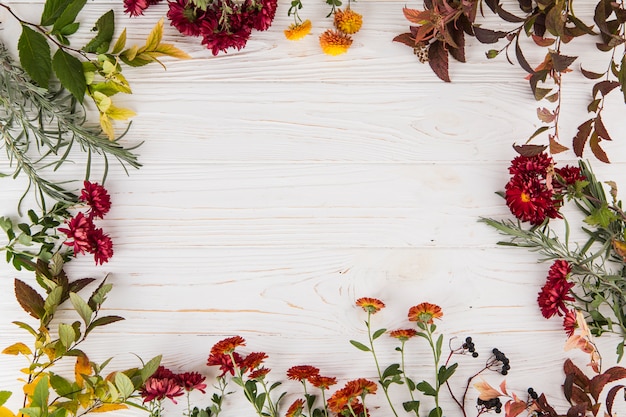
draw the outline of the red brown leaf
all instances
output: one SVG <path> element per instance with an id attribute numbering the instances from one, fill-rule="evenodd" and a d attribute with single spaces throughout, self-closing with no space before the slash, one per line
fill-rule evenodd
<path id="1" fill-rule="evenodd" d="M 474 26 L 473 29 L 475 37 L 482 43 L 487 44 L 492 44 L 497 42 L 506 36 L 508 32 L 500 31 L 496 31 L 482 28 L 478 26 Z"/>
<path id="2" fill-rule="evenodd" d="M 403 8 L 403 13 L 406 19 L 413 23 L 418 24 L 423 24 L 430 20 L 431 12 L 427 10 L 421 11 L 420 10 L 407 8 Z"/>
<path id="3" fill-rule="evenodd" d="M 573 139 L 573 149 L 577 157 L 582 157 L 585 145 L 590 135 L 592 129 L 593 119 L 590 119 L 579 125 L 577 133 Z"/>
<path id="4" fill-rule="evenodd" d="M 550 46 L 550 45 L 554 44 L 555 40 L 554 38 L 546 38 L 538 36 L 534 34 L 532 36 L 533 41 L 539 46 L 544 47 Z"/>
<path id="5" fill-rule="evenodd" d="M 41 319 L 45 313 L 44 303 L 45 304 L 44 300 L 40 294 L 27 284 L 16 278 L 14 281 L 15 295 L 18 302 L 23 309 L 34 318 Z"/>
<path id="6" fill-rule="evenodd" d="M 548 109 L 546 108 L 537 108 L 537 115 L 539 119 L 540 120 L 545 123 L 550 123 L 554 121 L 556 117 L 554 113 Z"/>
<path id="7" fill-rule="evenodd" d="M 442 41 L 434 41 L 430 46 L 428 50 L 429 65 L 436 75 L 442 80 L 446 82 L 450 82 L 448 70 L 448 54 L 444 47 Z"/>
<path id="8" fill-rule="evenodd" d="M 609 382 L 613 382 L 622 379 L 626 379 L 626 368 L 617 366 L 608 369 L 603 373 L 606 374 L 610 376 Z"/>
<path id="9" fill-rule="evenodd" d="M 620 87 L 620 83 L 616 81 L 613 81 L 606 80 L 599 82 L 594 85 L 592 91 L 594 99 L 596 97 L 598 92 L 599 92 L 604 96 L 606 96 L 609 92 L 618 87 Z"/>
<path id="10" fill-rule="evenodd" d="M 623 385 L 619 385 L 612 387 L 608 392 L 606 396 L 605 403 L 607 411 L 608 414 L 612 416 L 613 415 L 612 410 L 614 400 L 618 392 L 626 386 Z"/>
<path id="11" fill-rule="evenodd" d="M 597 79 L 602 77 L 606 74 L 600 73 L 598 73 L 586 70 L 581 66 L 580 70 L 583 75 L 584 76 L 589 79 Z"/>
<path id="12" fill-rule="evenodd" d="M 553 135 L 549 135 L 549 145 L 550 153 L 553 154 L 557 154 L 568 150 L 569 148 L 557 142 Z"/>
<path id="13" fill-rule="evenodd" d="M 612 140 L 601 118 L 600 114 L 599 113 L 595 120 L 594 126 L 595 130 L 599 137 L 603 140 Z"/>
<path id="14" fill-rule="evenodd" d="M 599 160 L 605 163 L 611 163 L 606 153 L 599 144 L 601 140 L 598 136 L 596 132 L 594 131 L 591 136 L 589 142 L 590 148 L 595 157 Z"/>
<path id="15" fill-rule="evenodd" d="M 412 48 L 415 46 L 415 40 L 412 35 L 411 33 L 403 33 L 393 38 L 393 41 L 402 43 Z"/>
<path id="16" fill-rule="evenodd" d="M 539 154 L 543 152 L 547 147 L 544 145 L 534 145 L 527 144 L 523 145 L 513 145 L 513 147 L 517 153 L 523 156 L 527 157 L 531 157 Z"/>
<path id="17" fill-rule="evenodd" d="M 593 377 L 590 382 L 589 391 L 592 396 L 597 403 L 601 392 L 610 379 L 609 375 L 603 373 Z"/>

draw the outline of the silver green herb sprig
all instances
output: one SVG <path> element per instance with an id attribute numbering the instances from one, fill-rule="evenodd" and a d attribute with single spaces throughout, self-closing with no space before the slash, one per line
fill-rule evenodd
<path id="1" fill-rule="evenodd" d="M 12 174 L 3 173 L 15 177 L 23 173 L 28 179 L 28 186 L 24 195 L 32 188 L 36 190 L 41 204 L 45 207 L 45 194 L 60 202 L 76 202 L 76 196 L 61 184 L 45 178 L 40 172 L 47 168 L 57 169 L 67 161 L 71 150 L 76 145 L 87 154 L 85 165 L 85 177 L 89 178 L 93 156 L 98 155 L 102 157 L 105 167 L 103 177 L 107 176 L 109 158 L 113 157 L 124 167 L 139 168 L 141 165 L 132 151 L 139 145 L 129 148 L 123 147 L 118 141 L 123 135 L 112 141 L 102 134 L 100 127 L 87 125 L 83 107 L 78 105 L 75 98 L 61 89 L 54 91 L 42 88 L 35 84 L 12 59 L 4 45 L 0 45 L 0 130 L 2 145 L 5 149 L 9 164 L 13 169 Z"/>
<path id="2" fill-rule="evenodd" d="M 622 208 L 622 203 L 617 197 L 617 185 L 611 181 L 603 183 L 597 180 L 590 167 L 582 161 L 579 164 L 582 174 L 587 178 L 574 189 L 567 192 L 567 199 L 575 205 L 585 217 L 580 227 L 587 239 L 582 242 L 573 242 L 570 235 L 571 225 L 563 215 L 564 232 L 559 233 L 549 223 L 548 219 L 541 224 L 531 227 L 525 226 L 518 220 L 497 220 L 486 218 L 479 219 L 511 239 L 497 243 L 500 245 L 522 247 L 541 255 L 540 262 L 559 260 L 566 260 L 571 266 L 571 274 L 569 279 L 576 284 L 571 291 L 576 308 L 584 312 L 591 331 L 596 336 L 609 332 L 618 334 L 626 339 L 626 216 Z M 624 355 L 624 339 L 617 346 L 618 359 Z M 605 191 L 605 184 L 609 186 L 610 198 Z"/>

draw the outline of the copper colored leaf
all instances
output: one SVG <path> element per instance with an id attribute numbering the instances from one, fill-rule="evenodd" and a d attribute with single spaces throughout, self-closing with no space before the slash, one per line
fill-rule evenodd
<path id="1" fill-rule="evenodd" d="M 448 54 L 444 47 L 442 41 L 434 41 L 430 46 L 428 50 L 429 65 L 436 75 L 442 80 L 446 82 L 450 82 L 448 70 Z"/>
<path id="2" fill-rule="evenodd" d="M 581 388 L 585 390 L 588 388 L 590 381 L 588 377 L 584 374 L 585 373 L 568 358 L 564 363 L 564 373 L 569 376 L 570 374 L 574 376 L 574 384 Z"/>
<path id="3" fill-rule="evenodd" d="M 581 404 L 585 406 L 587 405 L 591 405 L 591 400 L 589 397 L 583 390 L 576 386 L 572 386 L 571 392 L 571 396 L 570 401 L 572 404 L 576 404 L 580 405 Z"/>
<path id="4" fill-rule="evenodd" d="M 610 378 L 608 382 L 613 382 L 622 379 L 626 379 L 626 368 L 618 366 L 616 366 L 608 369 L 603 373 L 609 375 Z M 611 185 L 612 190 L 614 186 L 614 184 L 608 184 Z"/>
<path id="5" fill-rule="evenodd" d="M 488 29 L 484 29 L 478 26 L 474 26 L 473 29 L 475 37 L 482 43 L 489 44 L 495 43 L 506 36 L 508 32 L 500 31 L 496 31 Z"/>
<path id="6" fill-rule="evenodd" d="M 572 394 L 574 375 L 572 374 L 567 374 L 562 387 L 563 387 L 563 392 L 566 399 L 571 405 L 572 402 Z"/>
<path id="7" fill-rule="evenodd" d="M 588 139 L 592 129 L 593 119 L 590 119 L 579 125 L 577 133 L 573 139 L 573 149 L 577 157 L 582 157 L 583 153 L 584 147 Z"/>
<path id="8" fill-rule="evenodd" d="M 465 53 L 465 41 L 464 32 L 460 29 L 454 29 L 452 24 L 448 25 L 450 35 L 453 39 L 456 47 L 449 46 L 448 50 L 451 56 L 455 59 L 460 62 L 466 62 Z"/>
<path id="9" fill-rule="evenodd" d="M 532 34 L 532 39 L 538 46 L 545 47 L 552 45 L 555 41 L 555 39 L 553 38 L 546 38 L 538 36 L 534 34 Z"/>
<path id="10" fill-rule="evenodd" d="M 429 20 L 431 15 L 430 11 L 422 11 L 414 9 L 407 8 L 403 8 L 403 13 L 406 19 L 413 23 L 418 24 L 424 24 Z"/>
<path id="11" fill-rule="evenodd" d="M 532 74 L 534 71 L 527 61 L 523 54 L 523 53 L 519 44 L 519 38 L 516 39 L 515 48 L 516 57 L 518 61 L 518 62 L 523 69 L 527 72 Z"/>
<path id="12" fill-rule="evenodd" d="M 578 57 L 562 55 L 557 53 L 550 53 L 551 58 L 553 63 L 554 69 L 559 72 L 565 71 Z"/>
<path id="13" fill-rule="evenodd" d="M 604 388 L 606 384 L 610 381 L 610 376 L 604 373 L 595 376 L 591 379 L 590 383 L 590 387 L 589 389 L 590 393 L 596 402 L 598 402 L 599 396 L 601 392 Z"/>
<path id="14" fill-rule="evenodd" d="M 618 87 L 620 87 L 620 83 L 616 81 L 613 81 L 606 80 L 599 82 L 594 85 L 592 90 L 594 99 L 596 97 L 598 92 L 599 92 L 604 96 L 605 96 L 614 89 Z"/>
<path id="15" fill-rule="evenodd" d="M 527 157 L 531 157 L 539 154 L 543 152 L 547 147 L 543 145 L 532 145 L 527 144 L 523 145 L 513 145 L 513 147 L 517 153 L 523 156 Z"/>
<path id="16" fill-rule="evenodd" d="M 23 309 L 33 317 L 39 319 L 41 319 L 45 313 L 44 305 L 45 303 L 44 299 L 30 286 L 19 279 L 15 279 L 14 283 L 16 299 Z"/>
<path id="17" fill-rule="evenodd" d="M 595 113 L 598 111 L 598 107 L 601 101 L 601 99 L 593 99 L 595 100 L 591 101 L 587 107 L 588 112 L 592 112 Z"/>
<path id="18" fill-rule="evenodd" d="M 515 23 L 519 23 L 524 22 L 525 19 L 517 16 L 503 9 L 499 6 L 498 5 L 496 11 L 499 17 L 508 22 Z"/>
<path id="19" fill-rule="evenodd" d="M 624 389 L 625 385 L 616 385 L 609 390 L 606 396 L 605 402 L 608 415 L 612 416 L 613 415 L 612 411 L 614 400 L 617 394 L 620 390 Z"/>
<path id="20" fill-rule="evenodd" d="M 415 42 L 413 37 L 411 33 L 405 33 L 395 36 L 393 40 L 393 41 L 402 43 L 412 48 L 415 46 Z"/>
<path id="21" fill-rule="evenodd" d="M 544 394 L 543 393 L 535 400 L 535 404 L 539 409 L 541 411 L 546 415 L 551 417 L 555 417 L 559 415 L 557 413 L 554 409 L 547 401 Z"/>
<path id="22" fill-rule="evenodd" d="M 539 119 L 540 120 L 545 123 L 550 123 L 555 120 L 555 115 L 553 112 L 546 108 L 537 108 L 537 115 Z"/>
<path id="23" fill-rule="evenodd" d="M 595 120 L 594 126 L 595 130 L 599 137 L 603 140 L 612 140 L 600 116 L 599 113 Z"/>
<path id="24" fill-rule="evenodd" d="M 601 140 L 595 131 L 591 136 L 589 142 L 590 148 L 595 157 L 599 160 L 606 163 L 610 163 L 608 157 L 605 152 L 600 145 Z"/>
<path id="25" fill-rule="evenodd" d="M 586 415 L 587 408 L 586 404 L 578 404 L 576 405 L 571 407 L 567 412 L 566 416 L 569 417 L 585 417 Z"/>
<path id="26" fill-rule="evenodd" d="M 509 400 L 505 405 L 505 413 L 506 417 L 515 417 L 517 416 L 526 410 L 527 406 L 526 402 L 521 400 L 513 401 L 515 400 Z"/>
<path id="27" fill-rule="evenodd" d="M 557 142 L 554 136 L 550 135 L 549 138 L 549 145 L 550 153 L 553 154 L 557 154 L 568 150 L 569 148 Z"/>
<path id="28" fill-rule="evenodd" d="M 585 70 L 583 67 L 580 68 L 582 75 L 589 79 L 597 79 L 602 77 L 606 74 L 592 72 L 592 71 Z"/>

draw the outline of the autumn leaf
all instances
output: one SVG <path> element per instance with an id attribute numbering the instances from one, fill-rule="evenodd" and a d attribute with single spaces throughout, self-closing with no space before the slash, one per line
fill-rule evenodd
<path id="1" fill-rule="evenodd" d="M 479 398 L 484 401 L 488 401 L 492 399 L 500 397 L 502 394 L 488 383 L 484 380 L 480 380 L 482 381 L 477 382 L 473 385 L 479 392 Z"/>

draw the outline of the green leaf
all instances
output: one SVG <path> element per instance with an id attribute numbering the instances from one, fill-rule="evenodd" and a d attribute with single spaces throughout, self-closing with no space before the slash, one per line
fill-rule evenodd
<path id="1" fill-rule="evenodd" d="M 18 41 L 19 58 L 22 67 L 34 81 L 42 87 L 47 89 L 52 71 L 52 65 L 50 55 L 50 48 L 45 36 L 31 29 L 27 25 L 22 25 L 22 32 Z"/>
<path id="2" fill-rule="evenodd" d="M 85 52 L 106 53 L 112 40 L 115 26 L 114 23 L 114 14 L 113 10 L 109 10 L 98 19 L 93 29 L 98 31 L 97 35 L 86 45 L 82 48 Z"/>
<path id="3" fill-rule="evenodd" d="M 83 8 L 86 3 L 86 0 L 73 0 L 69 2 L 53 25 L 53 32 L 58 31 L 62 31 L 66 27 L 73 24 L 78 14 Z"/>
<path id="4" fill-rule="evenodd" d="M 384 371 L 382 375 L 383 380 L 389 377 L 402 374 L 402 371 L 398 368 L 400 368 L 400 364 L 390 364 Z"/>
<path id="5" fill-rule="evenodd" d="M 436 396 L 437 394 L 436 390 L 433 388 L 431 384 L 426 381 L 422 381 L 416 385 L 416 389 L 423 393 L 424 395 L 431 396 Z"/>
<path id="6" fill-rule="evenodd" d="M 27 407 L 19 410 L 20 412 L 21 413 L 26 415 L 30 417 L 42 417 L 42 412 L 41 407 Z"/>
<path id="7" fill-rule="evenodd" d="M 13 321 L 12 323 L 25 330 L 26 330 L 32 335 L 36 337 L 38 336 L 38 333 L 29 325 L 25 323 L 18 321 Z"/>
<path id="8" fill-rule="evenodd" d="M 404 410 L 408 412 L 413 412 L 418 413 L 419 409 L 420 402 L 415 400 L 411 401 L 407 401 L 402 403 Z"/>
<path id="9" fill-rule="evenodd" d="M 45 3 L 41 18 L 40 24 L 43 26 L 47 26 L 52 25 L 68 6 L 71 0 L 47 0 Z"/>
<path id="10" fill-rule="evenodd" d="M 91 332 L 91 331 L 97 327 L 102 326 L 113 323 L 119 321 L 124 320 L 124 318 L 120 316 L 106 316 L 98 318 L 91 323 L 87 329 L 86 328 L 85 335 L 86 335 Z"/>
<path id="11" fill-rule="evenodd" d="M 442 417 L 443 413 L 441 408 L 440 407 L 436 407 L 431 410 L 428 417 Z"/>
<path id="12" fill-rule="evenodd" d="M 44 308 L 48 316 L 48 317 L 52 316 L 61 302 L 63 292 L 63 288 L 61 286 L 57 286 L 49 293 L 45 300 L 44 304 Z"/>
<path id="13" fill-rule="evenodd" d="M 9 391 L 0 391 L 0 406 L 1 406 L 11 397 L 12 393 Z"/>
<path id="14" fill-rule="evenodd" d="M 75 394 L 80 390 L 71 383 L 66 379 L 59 375 L 55 374 L 51 374 L 50 379 L 50 384 L 53 390 L 61 397 L 73 399 Z"/>
<path id="15" fill-rule="evenodd" d="M 456 362 L 448 367 L 444 366 L 441 366 L 438 373 L 438 380 L 439 386 L 443 384 L 454 374 L 456 369 L 457 369 L 458 365 Z"/>
<path id="16" fill-rule="evenodd" d="M 624 342 L 623 340 L 616 346 L 617 362 L 619 363 L 623 357 L 624 353 Z"/>
<path id="17" fill-rule="evenodd" d="M 110 292 L 112 288 L 112 284 L 106 284 L 106 277 L 92 294 L 89 299 L 88 302 L 89 307 L 93 310 L 98 310 L 99 308 L 106 299 L 106 295 Z"/>
<path id="18" fill-rule="evenodd" d="M 40 407 L 44 410 L 47 410 L 49 391 L 48 385 L 49 381 L 48 376 L 43 376 L 38 382 L 34 390 L 31 406 L 36 407 Z"/>
<path id="19" fill-rule="evenodd" d="M 83 67 L 80 61 L 75 57 L 59 48 L 53 57 L 52 66 L 57 77 L 65 88 L 81 103 L 83 102 L 87 85 L 83 71 Z"/>
<path id="20" fill-rule="evenodd" d="M 585 222 L 593 226 L 597 226 L 598 225 L 602 227 L 607 228 L 610 223 L 618 219 L 617 215 L 613 211 L 608 208 L 608 204 L 604 203 L 601 207 L 594 209 L 591 214 L 584 219 Z"/>
<path id="21" fill-rule="evenodd" d="M 72 326 L 64 323 L 59 323 L 59 339 L 65 348 L 69 349 L 76 339 L 76 334 Z"/>
<path id="22" fill-rule="evenodd" d="M 81 297 L 75 293 L 71 292 L 69 297 L 71 302 L 75 309 L 83 320 L 83 321 L 87 327 L 90 323 L 93 313 L 93 311 Z"/>
<path id="23" fill-rule="evenodd" d="M 372 350 L 371 349 L 365 345 L 359 342 L 354 340 L 350 340 L 350 343 L 358 349 L 362 351 L 368 352 Z"/>
<path id="24" fill-rule="evenodd" d="M 128 376 L 121 372 L 117 372 L 114 379 L 115 383 L 115 386 L 123 397 L 125 399 L 129 398 L 135 390 L 135 388 L 132 382 Z"/>
<path id="25" fill-rule="evenodd" d="M 22 234 L 18 235 L 18 239 L 17 239 L 19 243 L 25 246 L 31 246 L 32 244 L 32 237 L 29 235 L 24 233 L 20 233 Z"/>
<path id="26" fill-rule="evenodd" d="M 378 338 L 382 335 L 388 330 L 384 328 L 380 329 L 377 329 L 379 330 L 375 331 L 372 337 L 373 341 L 374 340 Z"/>
<path id="27" fill-rule="evenodd" d="M 140 371 L 141 380 L 141 385 L 157 370 L 159 366 L 162 359 L 162 355 L 158 355 L 146 363 Z"/>

